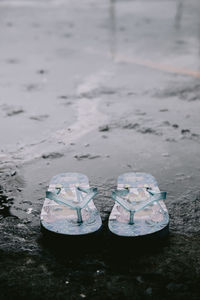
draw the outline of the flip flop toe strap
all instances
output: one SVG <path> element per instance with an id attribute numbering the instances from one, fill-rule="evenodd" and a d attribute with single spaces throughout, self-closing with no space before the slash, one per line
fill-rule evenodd
<path id="1" fill-rule="evenodd" d="M 61 190 L 60 188 L 56 188 L 57 191 L 56 192 L 46 191 L 46 198 L 47 198 L 54 201 L 59 204 L 67 206 L 77 211 L 77 223 L 82 223 L 83 221 L 82 217 L 81 210 L 88 205 L 89 202 L 94 198 L 97 193 L 97 188 L 92 188 L 86 189 L 78 187 L 75 187 L 76 194 L 78 202 L 79 203 L 76 203 L 68 199 L 66 199 L 59 197 L 59 194 Z M 82 193 L 86 193 L 86 195 L 87 196 L 83 197 Z"/>
<path id="2" fill-rule="evenodd" d="M 163 213 L 164 211 L 162 207 L 159 202 L 161 200 L 165 200 L 166 198 L 166 192 L 156 192 L 149 188 L 146 188 L 150 195 L 151 196 L 149 201 L 148 201 L 136 209 L 135 210 L 135 205 L 125 199 L 121 198 L 129 194 L 129 190 L 125 189 L 126 190 L 116 190 L 112 193 L 112 197 L 114 201 L 115 201 L 119 204 L 126 210 L 130 213 L 129 224 L 134 224 L 134 217 L 135 213 L 140 211 L 144 209 L 148 206 L 156 202 L 158 203 Z"/>

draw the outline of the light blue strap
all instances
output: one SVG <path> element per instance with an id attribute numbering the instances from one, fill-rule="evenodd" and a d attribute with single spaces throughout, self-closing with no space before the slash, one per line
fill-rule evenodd
<path id="1" fill-rule="evenodd" d="M 77 222 L 79 223 L 83 223 L 81 211 L 84 207 L 86 207 L 88 203 L 92 200 L 97 193 L 97 188 L 93 188 L 85 189 L 79 187 L 75 187 L 76 195 L 79 202 L 77 203 L 74 202 L 70 200 L 61 198 L 59 197 L 58 196 L 61 190 L 60 188 L 56 188 L 56 190 L 59 190 L 56 193 L 49 191 L 46 192 L 46 198 L 47 198 L 54 201 L 59 204 L 64 205 L 76 210 L 78 219 Z M 81 192 L 83 192 L 87 194 L 85 197 L 83 197 Z"/>
<path id="2" fill-rule="evenodd" d="M 112 193 L 112 198 L 118 203 L 125 209 L 130 212 L 129 224 L 134 224 L 134 218 L 135 210 L 131 204 L 132 203 L 130 203 L 126 200 L 122 198 L 122 195 L 126 195 L 130 192 L 127 190 L 117 190 Z"/>
<path id="3" fill-rule="evenodd" d="M 164 192 L 161 192 L 157 193 L 157 192 L 152 194 L 152 192 L 150 193 L 151 197 L 151 200 L 150 200 L 143 205 L 141 207 L 137 208 L 135 212 L 138 212 L 142 210 L 148 206 L 154 203 L 155 202 L 157 202 L 161 200 L 166 200 L 166 194 L 168 193 Z M 149 192 L 148 189 L 147 191 Z"/>
<path id="4" fill-rule="evenodd" d="M 159 199 L 162 200 L 166 200 L 166 197 L 167 193 L 165 192 L 158 192 L 151 189 L 153 188 L 149 188 L 147 187 L 146 189 L 149 193 L 150 195 L 155 196 L 161 194 L 162 194 L 163 198 Z M 165 212 L 158 199 L 158 203 L 163 213 Z"/>
<path id="5" fill-rule="evenodd" d="M 131 211 L 132 210 L 132 206 L 131 203 L 130 203 L 126 200 L 121 197 L 125 195 L 126 195 L 130 192 L 121 190 L 115 190 L 117 191 L 113 191 L 112 194 L 112 198 L 117 202 L 125 209 L 128 211 Z"/>
<path id="6" fill-rule="evenodd" d="M 161 200 L 165 200 L 166 198 L 166 192 L 156 192 L 150 189 L 151 188 L 146 188 L 146 189 L 149 193 L 151 195 L 151 199 L 139 208 L 135 209 L 134 208 L 133 204 L 122 198 L 123 195 L 127 195 L 129 192 L 129 190 L 117 190 L 112 193 L 112 198 L 118 203 L 125 209 L 130 212 L 129 224 L 134 224 L 134 217 L 135 213 L 140 211 L 144 209 L 148 206 L 154 203 L 154 202 L 158 202 L 158 203 L 162 210 L 163 212 L 163 209 L 159 202 Z"/>

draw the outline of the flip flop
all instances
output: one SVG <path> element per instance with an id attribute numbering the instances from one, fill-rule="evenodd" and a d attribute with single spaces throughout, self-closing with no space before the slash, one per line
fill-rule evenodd
<path id="1" fill-rule="evenodd" d="M 144 173 L 126 173 L 119 176 L 117 190 L 112 193 L 112 197 L 115 202 L 115 204 L 110 214 L 108 226 L 110 231 L 117 236 L 132 237 L 140 237 L 158 235 L 163 236 L 168 233 L 169 223 L 169 217 L 167 209 L 163 201 L 166 199 L 166 192 L 160 192 L 156 180 L 152 175 Z"/>
<path id="2" fill-rule="evenodd" d="M 102 223 L 100 215 L 94 204 L 93 199 L 97 192 L 97 188 L 90 188 L 87 176 L 79 173 L 63 173 L 55 176 L 51 179 L 44 203 L 41 212 L 41 227 L 49 232 L 64 235 L 71 235 L 80 236 L 93 233 L 101 229 Z"/>

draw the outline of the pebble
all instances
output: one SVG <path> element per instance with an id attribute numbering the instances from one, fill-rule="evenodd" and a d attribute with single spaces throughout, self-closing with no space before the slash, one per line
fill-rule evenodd
<path id="1" fill-rule="evenodd" d="M 145 292 L 146 292 L 147 295 L 152 295 L 152 288 L 150 287 L 148 288 L 147 288 Z"/>
<path id="2" fill-rule="evenodd" d="M 139 124 L 137 123 L 130 123 L 126 124 L 122 127 L 125 129 L 135 129 L 139 127 Z"/>
<path id="3" fill-rule="evenodd" d="M 102 132 L 109 131 L 109 129 L 110 129 L 108 125 L 104 125 L 99 127 L 99 131 Z"/>
<path id="4" fill-rule="evenodd" d="M 182 129 L 181 132 L 181 134 L 186 134 L 190 133 L 190 130 L 188 129 Z"/>
<path id="5" fill-rule="evenodd" d="M 43 74 L 47 72 L 43 69 L 41 69 L 36 72 L 39 74 Z"/>
<path id="6" fill-rule="evenodd" d="M 49 158 L 53 159 L 62 157 L 63 155 L 64 157 L 64 154 L 57 152 L 53 152 L 51 153 L 43 154 L 42 157 L 44 159 L 48 159 Z"/>
<path id="7" fill-rule="evenodd" d="M 30 119 L 38 121 L 43 121 L 49 117 L 49 115 L 45 114 L 43 115 L 39 115 L 31 116 Z"/>
<path id="8" fill-rule="evenodd" d="M 65 95 L 62 95 L 58 97 L 61 99 L 68 99 L 69 97 Z"/>
<path id="9" fill-rule="evenodd" d="M 144 282 L 141 276 L 137 276 L 136 279 L 139 283 L 143 283 Z"/>
<path id="10" fill-rule="evenodd" d="M 160 112 L 167 112 L 169 110 L 166 108 L 162 108 L 164 109 L 160 109 Z"/>
<path id="11" fill-rule="evenodd" d="M 86 298 L 86 295 L 81 293 L 80 296 L 82 298 Z"/>
<path id="12" fill-rule="evenodd" d="M 22 109 L 14 109 L 10 111 L 7 113 L 7 116 L 13 116 L 24 112 L 24 110 Z"/>
<path id="13" fill-rule="evenodd" d="M 75 158 L 78 160 L 89 159 L 93 159 L 98 158 L 101 156 L 99 155 L 86 154 L 76 155 L 78 154 L 74 155 L 74 159 Z"/>

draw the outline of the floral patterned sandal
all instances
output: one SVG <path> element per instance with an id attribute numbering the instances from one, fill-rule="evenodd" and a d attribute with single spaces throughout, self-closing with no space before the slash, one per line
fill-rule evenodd
<path id="1" fill-rule="evenodd" d="M 64 235 L 76 235 L 74 236 L 89 234 L 97 231 L 101 228 L 102 224 L 100 215 L 94 204 L 93 199 L 97 192 L 97 188 L 90 188 L 87 176 L 79 173 L 65 173 L 54 176 L 51 180 L 41 212 L 41 227 L 49 232 Z"/>
<path id="2" fill-rule="evenodd" d="M 109 218 L 109 230 L 117 236 L 134 237 L 141 237 L 154 235 L 154 234 L 163 236 L 168 233 L 169 221 L 168 211 L 163 201 L 166 199 L 166 192 L 160 192 L 156 180 L 152 175 L 144 173 L 127 173 L 118 177 L 118 183 L 117 190 L 113 192 L 112 197 L 115 203 Z"/>

